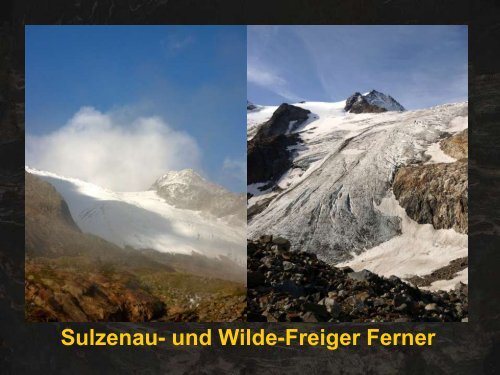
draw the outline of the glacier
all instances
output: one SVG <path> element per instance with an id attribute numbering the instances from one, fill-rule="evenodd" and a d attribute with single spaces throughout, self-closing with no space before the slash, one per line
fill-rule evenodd
<path id="1" fill-rule="evenodd" d="M 291 240 L 292 249 L 313 252 L 330 264 L 351 266 L 355 270 L 366 268 L 382 274 L 403 277 L 428 274 L 452 260 L 467 255 L 467 236 L 451 230 L 437 230 L 409 219 L 393 196 L 391 189 L 392 180 L 398 167 L 422 163 L 454 162 L 453 158 L 447 156 L 438 148 L 440 140 L 468 127 L 468 102 L 452 103 L 425 109 L 406 111 L 394 106 L 389 112 L 352 114 L 344 111 L 346 100 L 337 103 L 319 102 L 302 102 L 292 104 L 311 111 L 310 121 L 293 131 L 300 136 L 300 144 L 291 147 L 293 165 L 272 188 L 266 182 L 248 186 L 252 195 L 247 202 L 248 208 L 263 206 L 248 220 L 248 237 L 254 239 L 265 233 L 282 236 Z M 247 137 L 251 140 L 262 123 L 270 119 L 277 106 L 255 106 L 247 115 Z M 467 281 L 466 273 L 462 272 L 460 281 Z M 373 101 L 386 99 L 374 95 Z"/>

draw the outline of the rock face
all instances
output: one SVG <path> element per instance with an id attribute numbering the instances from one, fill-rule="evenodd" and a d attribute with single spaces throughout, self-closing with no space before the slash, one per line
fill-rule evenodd
<path id="1" fill-rule="evenodd" d="M 261 182 L 276 181 L 287 170 L 291 167 L 291 157 L 288 148 L 290 146 L 296 145 L 299 139 L 297 135 L 289 133 L 305 122 L 309 117 L 310 111 L 284 103 L 278 107 L 271 118 L 259 128 L 256 134 L 251 140 L 247 142 L 247 180 L 248 184 Z"/>
<path id="2" fill-rule="evenodd" d="M 358 92 L 349 97 L 346 101 L 345 111 L 347 112 L 359 114 L 360 113 L 375 113 L 386 112 L 387 110 L 381 107 L 369 104 L 367 100 Z"/>
<path id="3" fill-rule="evenodd" d="M 248 184 L 277 181 L 281 175 L 291 167 L 292 163 L 289 152 L 287 148 L 296 144 L 297 140 L 297 136 L 291 136 L 280 135 L 273 137 L 255 139 L 255 137 L 247 143 L 247 163 L 248 167 L 247 174 L 247 180 Z"/>
<path id="4" fill-rule="evenodd" d="M 270 119 L 262 125 L 254 138 L 261 138 L 261 139 L 273 137 L 286 134 L 296 128 L 308 119 L 310 112 L 311 111 L 285 103 L 282 103 L 276 110 Z"/>
<path id="5" fill-rule="evenodd" d="M 468 233 L 468 182 L 467 178 L 468 164 L 466 158 L 453 163 L 444 163 L 402 167 L 396 173 L 393 185 L 393 191 L 401 206 L 404 207 L 409 217 L 421 224 L 431 224 L 437 229 L 447 229 L 452 228 L 461 233 Z"/>
<path id="6" fill-rule="evenodd" d="M 466 129 L 452 136 L 447 138 L 440 142 L 440 149 L 448 155 L 458 160 L 465 158 L 468 158 L 468 129 Z"/>
<path id="7" fill-rule="evenodd" d="M 468 317 L 468 306 L 467 287 L 459 283 L 453 291 L 432 293 L 413 287 L 396 277 L 384 278 L 365 270 L 354 272 L 349 268 L 337 268 L 317 259 L 315 254 L 304 252 L 289 252 L 290 244 L 287 240 L 266 235 L 255 241 L 249 241 L 247 245 L 248 257 L 248 321 L 301 321 L 308 322 L 329 321 L 333 322 L 436 321 L 460 321 Z"/>
<path id="8" fill-rule="evenodd" d="M 386 95 L 375 90 L 373 90 L 364 95 L 358 92 L 352 95 L 346 100 L 346 104 L 344 110 L 347 112 L 359 114 L 360 113 L 377 113 L 389 111 L 403 111 L 405 110 L 403 106 L 390 96 Z"/>

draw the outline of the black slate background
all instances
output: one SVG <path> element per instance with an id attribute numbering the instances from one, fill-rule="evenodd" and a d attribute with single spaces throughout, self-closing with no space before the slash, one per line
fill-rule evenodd
<path id="1" fill-rule="evenodd" d="M 500 172 L 498 165 L 500 158 L 500 68 L 499 64 L 500 38 L 499 1 L 427 0 L 373 0 L 289 1 L 193 0 L 102 0 L 96 1 L 36 0 L 3 2 L 0 13 L 0 374 L 101 374 L 123 373 L 146 374 L 166 373 L 179 374 L 205 373 L 258 374 L 266 373 L 311 374 L 339 373 L 344 374 L 500 374 L 500 278 Z M 67 348 L 59 344 L 60 331 L 67 326 L 82 331 L 92 327 L 110 331 L 127 331 L 134 329 L 180 332 L 225 327 L 264 327 L 280 333 L 290 324 L 200 324 L 164 323 L 142 324 L 120 323 L 85 324 L 27 324 L 24 320 L 24 24 L 107 24 L 431 24 L 469 24 L 470 47 L 469 62 L 469 247 L 470 323 L 400 324 L 385 324 L 376 326 L 387 331 L 421 330 L 438 332 L 438 339 L 432 348 L 359 347 L 343 349 L 333 352 L 317 348 L 280 347 L 270 348 L 245 347 L 175 348 L 164 345 L 154 348 Z M 314 331 L 323 328 L 346 331 L 365 331 L 368 325 L 300 324 L 299 329 Z"/>

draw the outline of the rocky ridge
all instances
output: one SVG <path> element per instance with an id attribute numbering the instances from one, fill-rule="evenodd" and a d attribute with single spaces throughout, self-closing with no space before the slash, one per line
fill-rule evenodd
<path id="1" fill-rule="evenodd" d="M 348 98 L 347 98 L 344 111 L 357 114 L 362 113 L 379 113 L 389 111 L 405 111 L 404 107 L 391 97 L 375 90 L 373 90 L 364 95 L 358 92 L 355 93 Z"/>
<path id="2" fill-rule="evenodd" d="M 160 177 L 151 187 L 161 197 L 168 203 L 177 208 L 203 211 L 211 214 L 218 218 L 231 218 L 240 222 L 244 221 L 246 216 L 245 207 L 245 198 L 244 194 L 239 194 L 228 191 L 221 186 L 208 181 L 191 169 L 187 169 L 179 171 L 171 171 Z"/>
<path id="3" fill-rule="evenodd" d="M 408 216 L 420 224 L 432 224 L 435 229 L 447 229 L 452 228 L 461 233 L 468 233 L 468 178 L 467 174 L 468 166 L 467 159 L 463 159 L 453 163 L 440 163 L 401 167 L 396 172 L 393 184 L 393 191 L 400 205 L 404 208 Z"/>
<path id="4" fill-rule="evenodd" d="M 259 321 L 276 322 L 280 321 L 311 322 L 327 321 L 334 322 L 378 322 L 441 321 L 468 321 L 468 287 L 460 283 L 451 291 L 428 292 L 412 286 L 393 276 L 386 279 L 366 270 L 355 272 L 349 268 L 336 268 L 318 259 L 315 254 L 304 252 L 290 251 L 290 242 L 283 238 L 264 235 L 258 240 L 247 242 L 248 260 L 248 321 Z"/>
<path id="5" fill-rule="evenodd" d="M 284 103 L 274 112 L 272 117 L 259 128 L 255 136 L 247 142 L 247 163 L 248 167 L 247 180 L 248 184 L 263 182 L 276 181 L 287 170 L 291 167 L 291 153 L 288 148 L 298 143 L 300 138 L 295 134 L 289 134 L 294 130 L 308 120 L 310 111 L 291 105 Z"/>

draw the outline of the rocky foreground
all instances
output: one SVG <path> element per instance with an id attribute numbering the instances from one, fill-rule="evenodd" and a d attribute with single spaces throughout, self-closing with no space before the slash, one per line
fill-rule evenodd
<path id="1" fill-rule="evenodd" d="M 468 321 L 468 287 L 464 284 L 459 283 L 453 291 L 428 292 L 412 286 L 393 276 L 388 278 L 380 277 L 367 270 L 356 272 L 349 268 L 336 268 L 318 259 L 315 254 L 304 252 L 290 252 L 290 241 L 283 238 L 276 238 L 266 235 L 255 241 L 247 241 L 248 264 L 248 321 L 284 322 L 289 321 L 318 322 L 322 321 L 339 322 L 382 322 L 393 321 L 398 322 L 421 321 Z"/>

